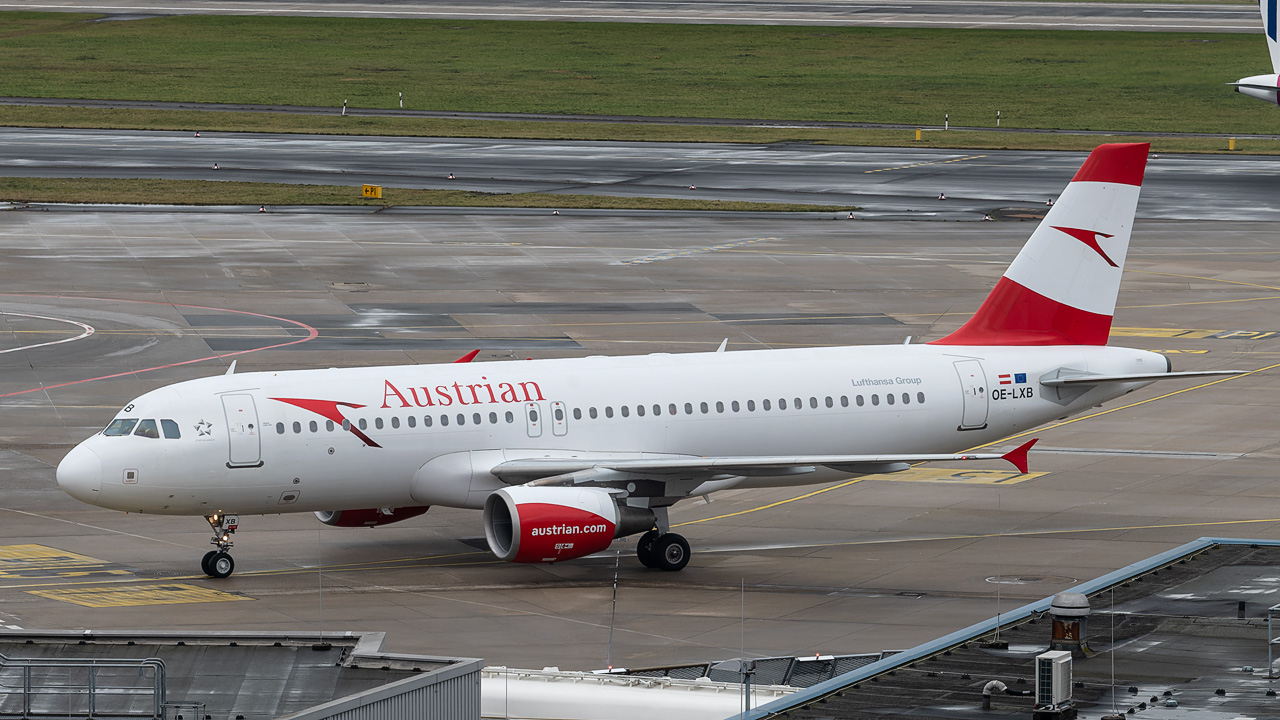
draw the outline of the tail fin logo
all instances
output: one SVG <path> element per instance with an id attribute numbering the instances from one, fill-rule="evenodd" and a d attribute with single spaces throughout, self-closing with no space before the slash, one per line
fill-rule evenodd
<path id="1" fill-rule="evenodd" d="M 1098 237 L 1105 238 L 1111 238 L 1113 235 L 1090 230 L 1057 226 L 1053 226 L 1055 229 L 1065 233 L 1080 241 L 1096 252 L 1112 267 L 1119 267 L 1106 253 L 1099 244 Z"/>

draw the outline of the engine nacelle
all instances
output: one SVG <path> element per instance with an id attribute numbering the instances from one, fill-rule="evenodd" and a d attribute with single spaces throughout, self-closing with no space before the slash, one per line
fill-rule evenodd
<path id="1" fill-rule="evenodd" d="M 490 494 L 485 502 L 483 524 L 490 549 L 499 559 L 520 563 L 546 563 L 579 558 L 607 548 L 614 539 L 646 531 L 655 526 L 655 517 L 651 509 L 619 506 L 608 491 L 597 488 L 540 486 L 503 488 Z"/>
<path id="2" fill-rule="evenodd" d="M 314 513 L 318 520 L 327 525 L 341 527 L 374 527 L 388 524 L 419 516 L 427 512 L 430 506 L 411 506 L 396 508 L 379 508 L 333 511 L 318 511 Z"/>

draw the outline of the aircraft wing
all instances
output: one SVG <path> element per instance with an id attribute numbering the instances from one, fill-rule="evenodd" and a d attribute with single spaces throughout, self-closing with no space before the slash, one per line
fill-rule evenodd
<path id="1" fill-rule="evenodd" d="M 1251 371 L 1185 371 L 1181 372 L 1151 373 L 1110 375 L 1098 374 L 1067 374 L 1054 378 L 1041 378 L 1039 382 L 1043 385 L 1051 387 L 1063 387 L 1109 383 L 1138 382 L 1171 379 L 1242 375 Z"/>
<path id="2" fill-rule="evenodd" d="M 621 480 L 622 476 L 635 475 L 658 479 L 703 480 L 718 476 L 785 475 L 813 472 L 819 465 L 856 474 L 886 473 L 906 469 L 911 463 L 937 461 L 1007 460 L 1022 472 L 1027 472 L 1027 452 L 1038 439 L 1033 439 L 1006 453 L 831 455 L 762 456 L 704 456 L 620 457 L 616 459 L 597 456 L 578 458 L 534 458 L 506 461 L 492 468 L 491 473 L 509 483 L 548 485 L 597 483 Z"/>

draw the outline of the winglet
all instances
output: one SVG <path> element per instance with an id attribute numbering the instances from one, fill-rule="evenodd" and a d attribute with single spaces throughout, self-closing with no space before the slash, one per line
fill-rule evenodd
<path id="1" fill-rule="evenodd" d="M 469 363 L 477 357 L 480 350 L 477 349 L 470 352 L 465 355 L 454 361 L 455 364 L 462 363 Z"/>
<path id="2" fill-rule="evenodd" d="M 1010 462 L 1018 469 L 1020 473 L 1026 474 L 1028 471 L 1028 451 L 1038 442 L 1038 438 L 1034 438 L 1018 447 L 1002 455 L 1001 458 Z"/>
<path id="3" fill-rule="evenodd" d="M 239 359 L 234 359 L 230 365 L 227 369 L 224 374 L 227 375 L 233 375 L 235 372 L 238 360 Z"/>

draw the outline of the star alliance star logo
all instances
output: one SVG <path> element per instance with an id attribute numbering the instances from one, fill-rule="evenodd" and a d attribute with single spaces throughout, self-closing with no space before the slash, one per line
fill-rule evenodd
<path id="1" fill-rule="evenodd" d="M 202 419 L 195 426 L 198 436 L 211 436 L 212 432 L 212 424 Z"/>

